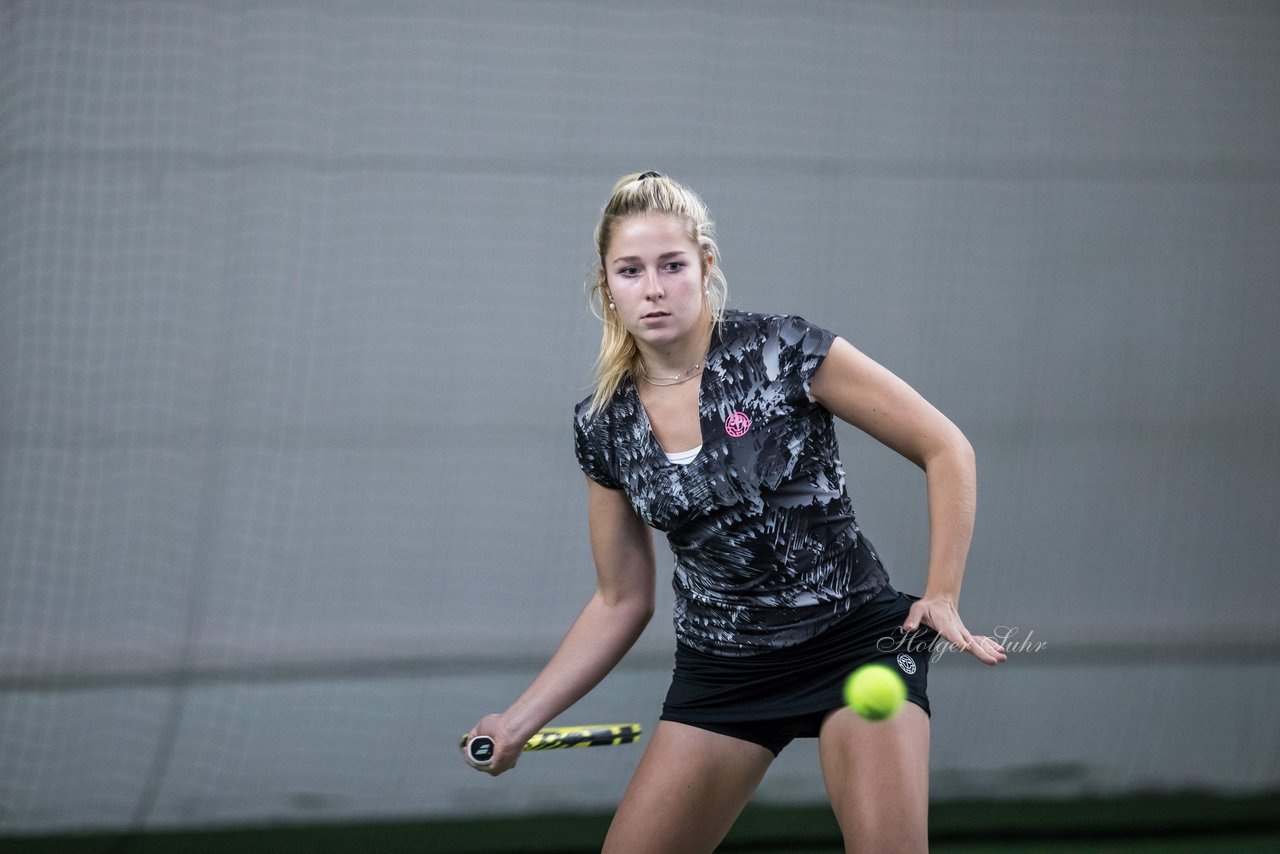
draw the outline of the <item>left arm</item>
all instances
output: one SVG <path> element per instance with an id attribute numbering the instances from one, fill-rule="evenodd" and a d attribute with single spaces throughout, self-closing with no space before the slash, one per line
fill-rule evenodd
<path id="1" fill-rule="evenodd" d="M 945 639 L 990 665 L 1006 660 L 1003 648 L 991 638 L 971 635 L 958 616 L 957 606 L 976 511 L 976 471 L 973 447 L 955 425 L 902 380 L 841 338 L 836 339 L 813 377 L 809 396 L 841 419 L 863 431 L 922 468 L 926 474 L 930 539 L 928 575 L 924 596 L 913 605 L 902 629 L 911 632 L 923 623 L 937 630 Z"/>

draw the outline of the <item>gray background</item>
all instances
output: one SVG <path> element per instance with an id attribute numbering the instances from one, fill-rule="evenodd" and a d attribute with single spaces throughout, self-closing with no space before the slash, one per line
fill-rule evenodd
<path id="1" fill-rule="evenodd" d="M 961 425 L 979 452 L 980 511 L 961 610 L 970 628 L 1029 643 L 996 671 L 951 654 L 934 666 L 934 797 L 1047 796 L 1190 787 L 1237 791 L 1280 787 L 1278 544 L 1280 239 L 1280 7 L 1270 2 L 380 3 L 6 2 L 0 5 L 0 832 L 610 808 L 640 753 L 636 747 L 533 755 L 498 781 L 465 770 L 453 752 L 458 735 L 483 713 L 502 709 L 536 673 L 592 590 L 582 479 L 571 452 L 570 407 L 586 394 L 599 331 L 584 298 L 595 219 L 613 181 L 627 171 L 657 168 L 701 190 L 719 224 L 733 306 L 799 314 L 835 330 L 903 377 Z M 859 517 L 902 590 L 922 588 L 927 544 L 922 474 L 873 441 L 846 428 L 842 448 Z M 656 721 L 672 651 L 665 544 L 659 614 L 631 657 L 563 721 Z M 758 794 L 762 802 L 816 802 L 824 797 L 812 743 L 797 743 L 776 764 Z"/>

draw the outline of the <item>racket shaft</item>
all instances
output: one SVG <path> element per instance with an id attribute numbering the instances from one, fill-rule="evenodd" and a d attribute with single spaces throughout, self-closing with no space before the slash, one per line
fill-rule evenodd
<path id="1" fill-rule="evenodd" d="M 540 730 L 525 743 L 523 750 L 528 751 L 575 747 L 615 745 L 630 743 L 637 741 L 640 735 L 640 724 L 617 724 L 615 725 L 596 725 L 581 727 L 557 727 Z"/>

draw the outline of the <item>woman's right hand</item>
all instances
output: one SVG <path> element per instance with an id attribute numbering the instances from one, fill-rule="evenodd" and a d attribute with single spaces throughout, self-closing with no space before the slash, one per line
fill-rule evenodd
<path id="1" fill-rule="evenodd" d="M 520 756 L 523 744 L 505 730 L 503 726 L 503 716 L 498 714 L 490 714 L 479 720 L 468 733 L 467 742 L 477 735 L 489 736 L 494 741 L 494 752 L 492 762 L 484 766 L 474 765 L 467 751 L 467 743 L 461 749 L 465 762 L 476 770 L 496 776 L 514 767 Z"/>

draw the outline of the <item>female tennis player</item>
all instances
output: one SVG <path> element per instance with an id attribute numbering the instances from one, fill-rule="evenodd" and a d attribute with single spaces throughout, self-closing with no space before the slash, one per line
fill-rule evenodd
<path id="1" fill-rule="evenodd" d="M 958 428 L 901 380 L 833 333 L 800 317 L 726 310 L 727 287 L 707 210 L 697 194 L 664 175 L 648 171 L 619 180 L 595 232 L 599 263 L 591 298 L 604 327 L 594 392 L 575 411 L 576 452 L 588 480 L 588 521 L 598 588 L 543 672 L 505 713 L 485 716 L 471 730 L 495 739 L 493 762 L 480 770 L 497 775 L 515 766 L 524 740 L 591 690 L 622 659 L 653 615 L 656 561 L 649 526 L 666 532 L 674 557 L 676 665 L 661 717 L 606 835 L 605 852 L 711 852 L 727 832 L 773 760 L 794 737 L 817 737 L 825 786 L 849 851 L 926 851 L 929 706 L 925 689 L 931 643 L 939 637 L 992 666 L 1006 659 L 999 643 L 967 631 L 956 609 L 976 511 L 973 449 Z M 837 450 L 834 417 L 863 430 L 925 470 L 930 539 L 927 584 L 921 597 L 898 593 L 854 516 Z M 869 661 L 883 661 L 904 675 L 910 703 L 888 721 L 868 722 L 843 705 L 840 688 L 848 672 Z"/>

